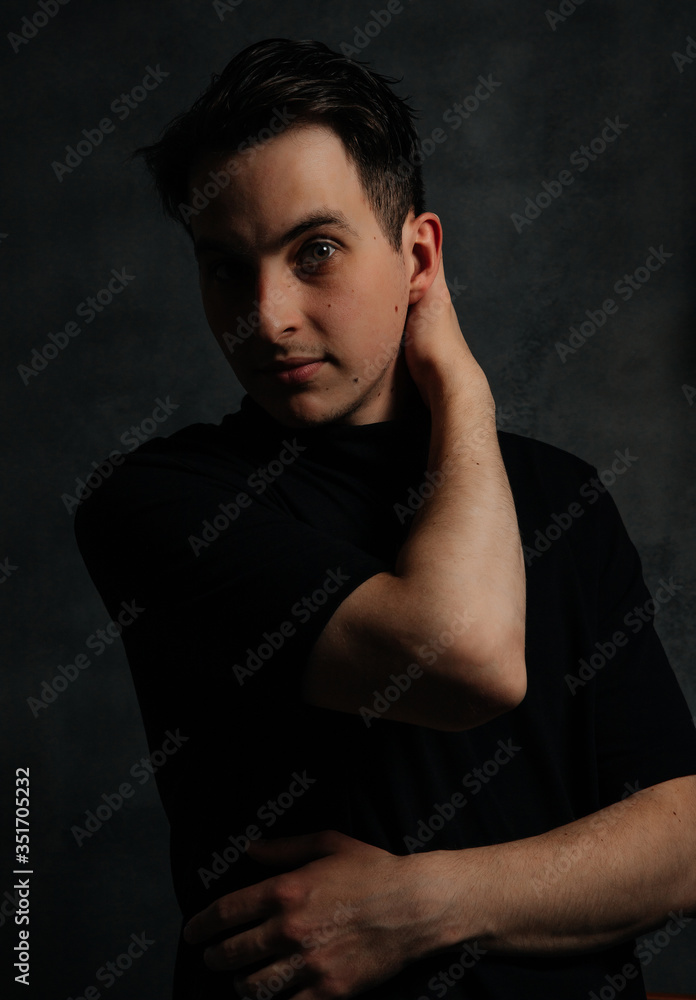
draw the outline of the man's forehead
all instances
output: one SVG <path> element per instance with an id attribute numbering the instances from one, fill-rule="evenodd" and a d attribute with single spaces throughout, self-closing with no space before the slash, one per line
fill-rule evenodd
<path id="1" fill-rule="evenodd" d="M 258 144 L 247 145 L 243 142 L 238 149 L 204 151 L 194 161 L 189 170 L 189 186 L 201 183 L 213 176 L 227 175 L 232 183 L 230 187 L 224 181 L 222 186 L 231 193 L 238 189 L 242 198 L 246 200 L 249 192 L 254 196 L 259 187 L 270 200 L 278 189 L 291 185 L 299 193 L 303 189 L 314 192 L 321 200 L 322 194 L 338 186 L 342 195 L 356 183 L 357 189 L 361 187 L 354 161 L 346 149 L 340 137 L 331 129 L 323 125 L 301 124 L 287 129 L 282 133 Z"/>
<path id="2" fill-rule="evenodd" d="M 287 242 L 289 232 L 298 235 L 315 225 L 332 225 L 357 238 L 359 232 L 374 224 L 373 214 L 354 165 L 337 134 L 325 127 L 298 126 L 274 138 L 248 154 L 221 151 L 205 154 L 194 166 L 190 174 L 190 189 L 192 197 L 198 190 L 217 188 L 216 193 L 194 217 L 194 235 L 237 238 L 237 242 L 257 248 L 262 239 L 278 245 Z"/>
<path id="3" fill-rule="evenodd" d="M 277 227 L 271 223 L 264 232 L 262 239 L 250 240 L 234 230 L 232 225 L 217 225 L 211 233 L 207 229 L 194 239 L 196 257 L 208 252 L 228 252 L 246 254 L 265 252 L 277 252 L 300 237 L 315 230 L 325 229 L 338 231 L 357 240 L 363 239 L 342 209 L 321 205 L 294 219 L 289 225 Z"/>

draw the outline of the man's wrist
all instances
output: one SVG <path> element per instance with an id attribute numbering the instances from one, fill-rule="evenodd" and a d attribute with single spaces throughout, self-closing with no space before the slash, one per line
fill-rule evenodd
<path id="1" fill-rule="evenodd" d="M 428 372 L 427 387 L 431 405 L 431 412 L 446 412 L 451 406 L 459 414 L 484 414 L 495 413 L 495 404 L 487 377 L 481 368 L 451 364 L 447 366 L 431 367 Z"/>
<path id="2" fill-rule="evenodd" d="M 481 879 L 476 876 L 475 851 L 460 850 L 438 850 L 404 856 L 405 870 L 404 883 L 412 910 L 410 918 L 414 933 L 414 947 L 419 958 L 424 958 L 488 935 L 485 913 L 482 906 Z M 462 904 L 462 900 L 467 900 L 466 908 Z"/>

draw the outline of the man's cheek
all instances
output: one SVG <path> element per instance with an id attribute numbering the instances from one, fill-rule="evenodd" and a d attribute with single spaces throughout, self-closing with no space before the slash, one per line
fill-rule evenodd
<path id="1" fill-rule="evenodd" d="M 385 336 L 384 328 L 376 326 L 370 332 L 370 336 L 364 343 L 364 350 L 355 367 L 355 373 L 360 379 L 360 384 L 375 382 L 393 363 L 399 351 L 400 336 L 392 337 Z"/>

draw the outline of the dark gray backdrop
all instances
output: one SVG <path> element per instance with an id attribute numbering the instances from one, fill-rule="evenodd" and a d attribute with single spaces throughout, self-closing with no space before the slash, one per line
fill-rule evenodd
<path id="1" fill-rule="evenodd" d="M 383 2 L 240 0 L 220 15 L 210 2 L 118 3 L 44 0 L 49 16 L 32 0 L 5 0 L 1 17 L 3 35 L 36 32 L 25 42 L 0 38 L 4 141 L 0 250 L 5 289 L 3 360 L 5 483 L 0 604 L 6 616 L 3 764 L 5 835 L 10 833 L 14 768 L 30 766 L 32 799 L 31 989 L 22 995 L 76 999 L 91 984 L 113 998 L 167 996 L 178 917 L 169 879 L 166 829 L 153 778 L 140 786 L 129 771 L 147 749 L 122 647 L 118 640 L 41 710 L 29 704 L 109 619 L 87 575 L 73 541 L 72 517 L 63 498 L 112 450 L 128 451 L 122 437 L 133 424 L 148 430 L 158 396 L 179 406 L 159 429 L 165 434 L 194 421 L 214 421 L 237 408 L 242 393 L 206 327 L 188 239 L 160 215 L 142 165 L 123 162 L 132 147 L 152 140 L 171 117 L 188 105 L 237 50 L 264 36 L 315 37 L 334 45 L 370 42 L 354 52 L 383 72 L 404 78 L 398 90 L 422 109 L 421 136 L 440 126 L 446 137 L 424 161 L 429 207 L 444 219 L 447 277 L 467 287 L 455 300 L 462 327 L 492 383 L 503 426 L 562 446 L 606 470 L 620 450 L 637 457 L 612 490 L 643 560 L 649 587 L 670 576 L 684 588 L 659 612 L 658 628 L 692 708 L 696 713 L 696 675 L 692 661 L 696 539 L 693 526 L 696 365 L 693 337 L 693 104 L 696 63 L 673 55 L 696 55 L 696 8 L 687 2 L 587 0 L 563 20 L 548 16 L 544 0 L 463 2 L 408 0 L 377 35 L 368 24 Z M 696 987 L 693 924 L 662 949 L 645 970 L 649 984 L 666 990 Z M 135 786 L 134 796 L 79 847 L 71 830 L 126 780 Z M 0 867 L 0 935 L 6 957 L 18 939 L 11 914 L 13 850 L 8 843 Z M 94 977 L 141 932 L 155 943 L 108 989 Z M 134 277 L 91 322 L 80 321 L 75 309 L 123 268 Z M 610 297 L 620 308 L 563 361 L 557 347 Z M 618 279 L 644 265 L 650 246 L 671 255 L 626 302 L 613 289 Z M 115 127 L 70 173 L 53 167 L 106 116 Z M 583 171 L 573 153 L 600 134 L 607 118 L 628 126 Z M 473 93 L 480 76 L 499 83 L 459 129 L 442 116 Z M 110 104 L 140 84 L 149 66 L 168 75 L 123 119 Z M 513 221 L 565 169 L 574 179 L 527 226 Z M 81 330 L 34 375 L 18 367 L 29 363 L 73 319 Z M 13 986 L 9 957 L 0 976 Z"/>

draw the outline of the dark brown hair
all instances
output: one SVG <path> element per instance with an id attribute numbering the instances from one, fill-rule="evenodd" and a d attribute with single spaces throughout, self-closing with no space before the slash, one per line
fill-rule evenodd
<path id="1" fill-rule="evenodd" d="M 416 112 L 389 87 L 398 81 L 384 76 L 314 40 L 272 39 L 255 42 L 236 55 L 219 74 L 212 74 L 210 84 L 190 108 L 172 120 L 155 143 L 135 149 L 130 157 L 142 156 L 154 180 L 165 213 L 182 224 L 191 236 L 190 217 L 197 212 L 190 205 L 190 172 L 204 154 L 215 151 L 233 154 L 240 146 L 248 151 L 274 134 L 268 122 L 288 120 L 290 128 L 305 124 L 321 124 L 331 128 L 340 138 L 355 165 L 363 189 L 386 239 L 396 251 L 401 250 L 402 226 L 411 208 L 416 216 L 424 211 L 424 189 L 421 170 L 422 154 L 415 124 Z"/>

